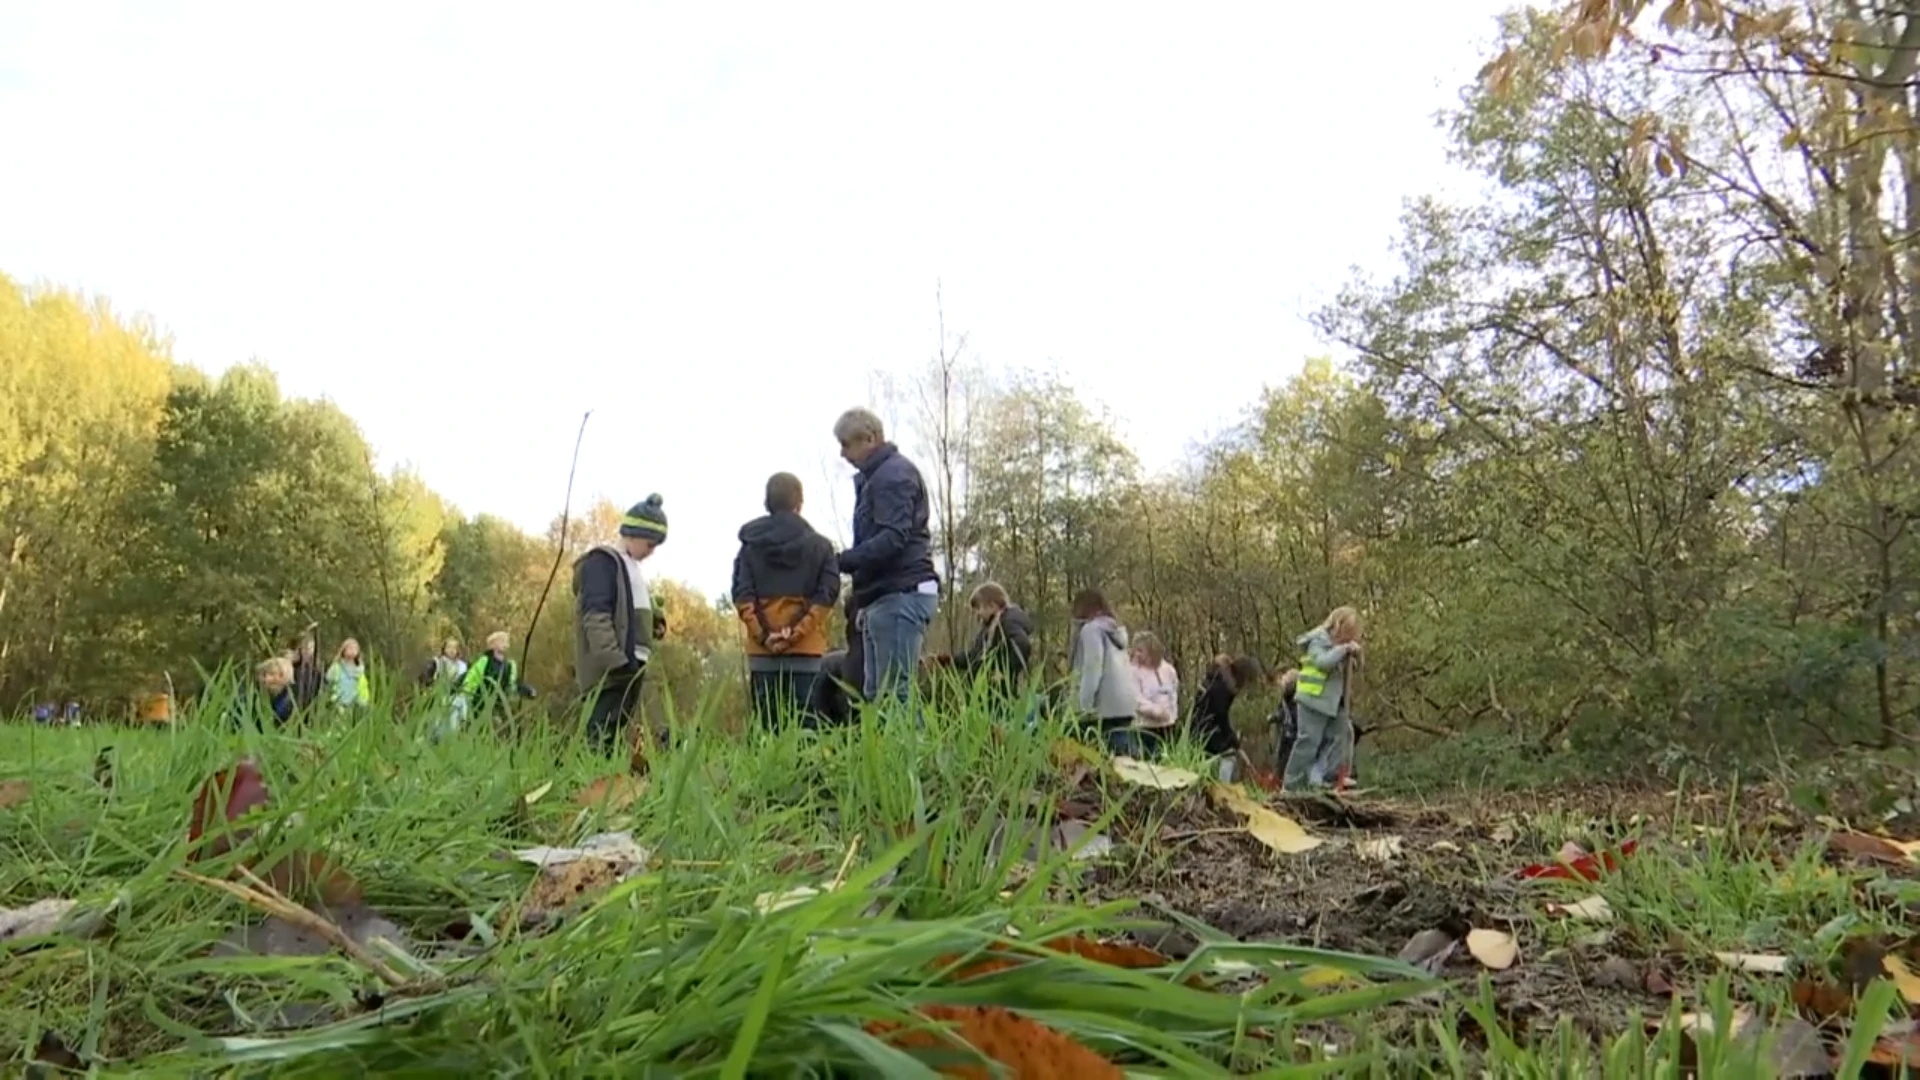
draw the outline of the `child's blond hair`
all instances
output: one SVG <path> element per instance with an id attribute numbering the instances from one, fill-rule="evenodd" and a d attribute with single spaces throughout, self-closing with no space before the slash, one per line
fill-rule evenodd
<path id="1" fill-rule="evenodd" d="M 264 677 L 277 674 L 291 681 L 293 673 L 293 664 L 285 655 L 277 655 L 264 660 L 257 664 L 255 670 L 256 677 Z"/>
<path id="2" fill-rule="evenodd" d="M 504 631 L 495 631 L 486 637 L 486 647 L 490 650 L 505 651 L 509 648 L 511 640 L 509 632 Z"/>

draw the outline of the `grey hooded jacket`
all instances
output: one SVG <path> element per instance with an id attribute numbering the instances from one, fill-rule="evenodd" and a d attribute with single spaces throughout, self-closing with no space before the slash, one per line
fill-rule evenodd
<path id="1" fill-rule="evenodd" d="M 1325 627 L 1309 630 L 1296 640 L 1301 651 L 1300 664 L 1302 669 L 1317 668 L 1325 673 L 1323 688 L 1320 693 L 1310 693 L 1305 679 L 1296 685 L 1296 702 L 1298 706 L 1323 716 L 1343 716 L 1347 714 L 1346 688 L 1347 662 L 1352 650 L 1350 645 L 1336 645 Z"/>
<path id="2" fill-rule="evenodd" d="M 1068 665 L 1077 686 L 1077 708 L 1080 713 L 1103 719 L 1131 719 L 1137 712 L 1137 690 L 1126 653 L 1129 637 L 1127 630 L 1109 615 L 1075 623 Z"/>

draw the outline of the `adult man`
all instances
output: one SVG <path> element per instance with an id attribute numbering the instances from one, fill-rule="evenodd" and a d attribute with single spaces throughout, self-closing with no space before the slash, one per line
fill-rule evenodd
<path id="1" fill-rule="evenodd" d="M 732 598 L 746 631 L 752 705 L 758 720 L 767 727 L 796 711 L 807 712 L 827 645 L 826 623 L 840 592 L 839 571 L 831 543 L 800 517 L 804 492 L 797 476 L 778 472 L 767 481 L 764 502 L 767 514 L 744 525 L 739 532 L 741 547 L 734 562 Z"/>
<path id="2" fill-rule="evenodd" d="M 657 493 L 631 508 L 620 521 L 618 545 L 604 544 L 591 549 L 575 563 L 573 585 L 576 598 L 575 675 L 581 693 L 594 695 L 586 732 L 599 753 L 610 753 L 638 709 L 652 642 L 666 632 L 664 611 L 656 610 L 640 566 L 667 537 L 667 520 Z"/>
<path id="3" fill-rule="evenodd" d="M 839 569 L 850 574 L 864 652 L 864 694 L 870 701 L 884 692 L 904 700 L 909 696 L 925 632 L 938 610 L 938 579 L 932 563 L 928 494 L 919 470 L 885 438 L 882 421 L 869 410 L 858 408 L 845 412 L 833 426 L 842 457 L 857 469 L 852 546 L 839 555 Z"/>

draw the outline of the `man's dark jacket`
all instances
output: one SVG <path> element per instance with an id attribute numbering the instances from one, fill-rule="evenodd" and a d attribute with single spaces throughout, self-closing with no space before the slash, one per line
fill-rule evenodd
<path id="1" fill-rule="evenodd" d="M 795 632 L 783 655 L 818 658 L 827 651 L 827 622 L 840 593 L 839 569 L 831 542 L 816 532 L 798 513 L 778 512 L 750 521 L 738 532 L 741 545 L 733 566 L 732 598 L 747 632 L 748 655 L 770 655 L 768 636 L 791 627 Z"/>
<path id="2" fill-rule="evenodd" d="M 924 582 L 938 580 L 932 562 L 929 495 L 919 470 L 888 441 L 874 448 L 858 467 L 853 526 L 853 545 L 839 555 L 839 569 L 852 575 L 853 597 L 862 608 L 885 596 L 916 590 Z"/>

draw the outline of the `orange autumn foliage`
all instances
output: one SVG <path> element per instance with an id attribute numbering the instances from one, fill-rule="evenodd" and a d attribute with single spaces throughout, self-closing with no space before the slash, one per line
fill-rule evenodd
<path id="1" fill-rule="evenodd" d="M 1004 1068 L 998 1073 L 982 1065 L 950 1064 L 935 1069 L 939 1074 L 976 1080 L 990 1080 L 999 1075 L 1021 1080 L 1118 1080 L 1125 1075 L 1120 1069 L 1074 1039 L 1033 1020 L 1003 1008 L 931 1005 L 918 1010 L 929 1020 L 950 1025 L 948 1036 L 929 1030 L 902 1029 L 901 1025 L 874 1021 L 864 1027 L 869 1034 L 886 1037 L 889 1043 L 903 1050 L 923 1049 L 928 1050 L 951 1049 L 953 1037 L 973 1047 L 980 1055 Z"/>

